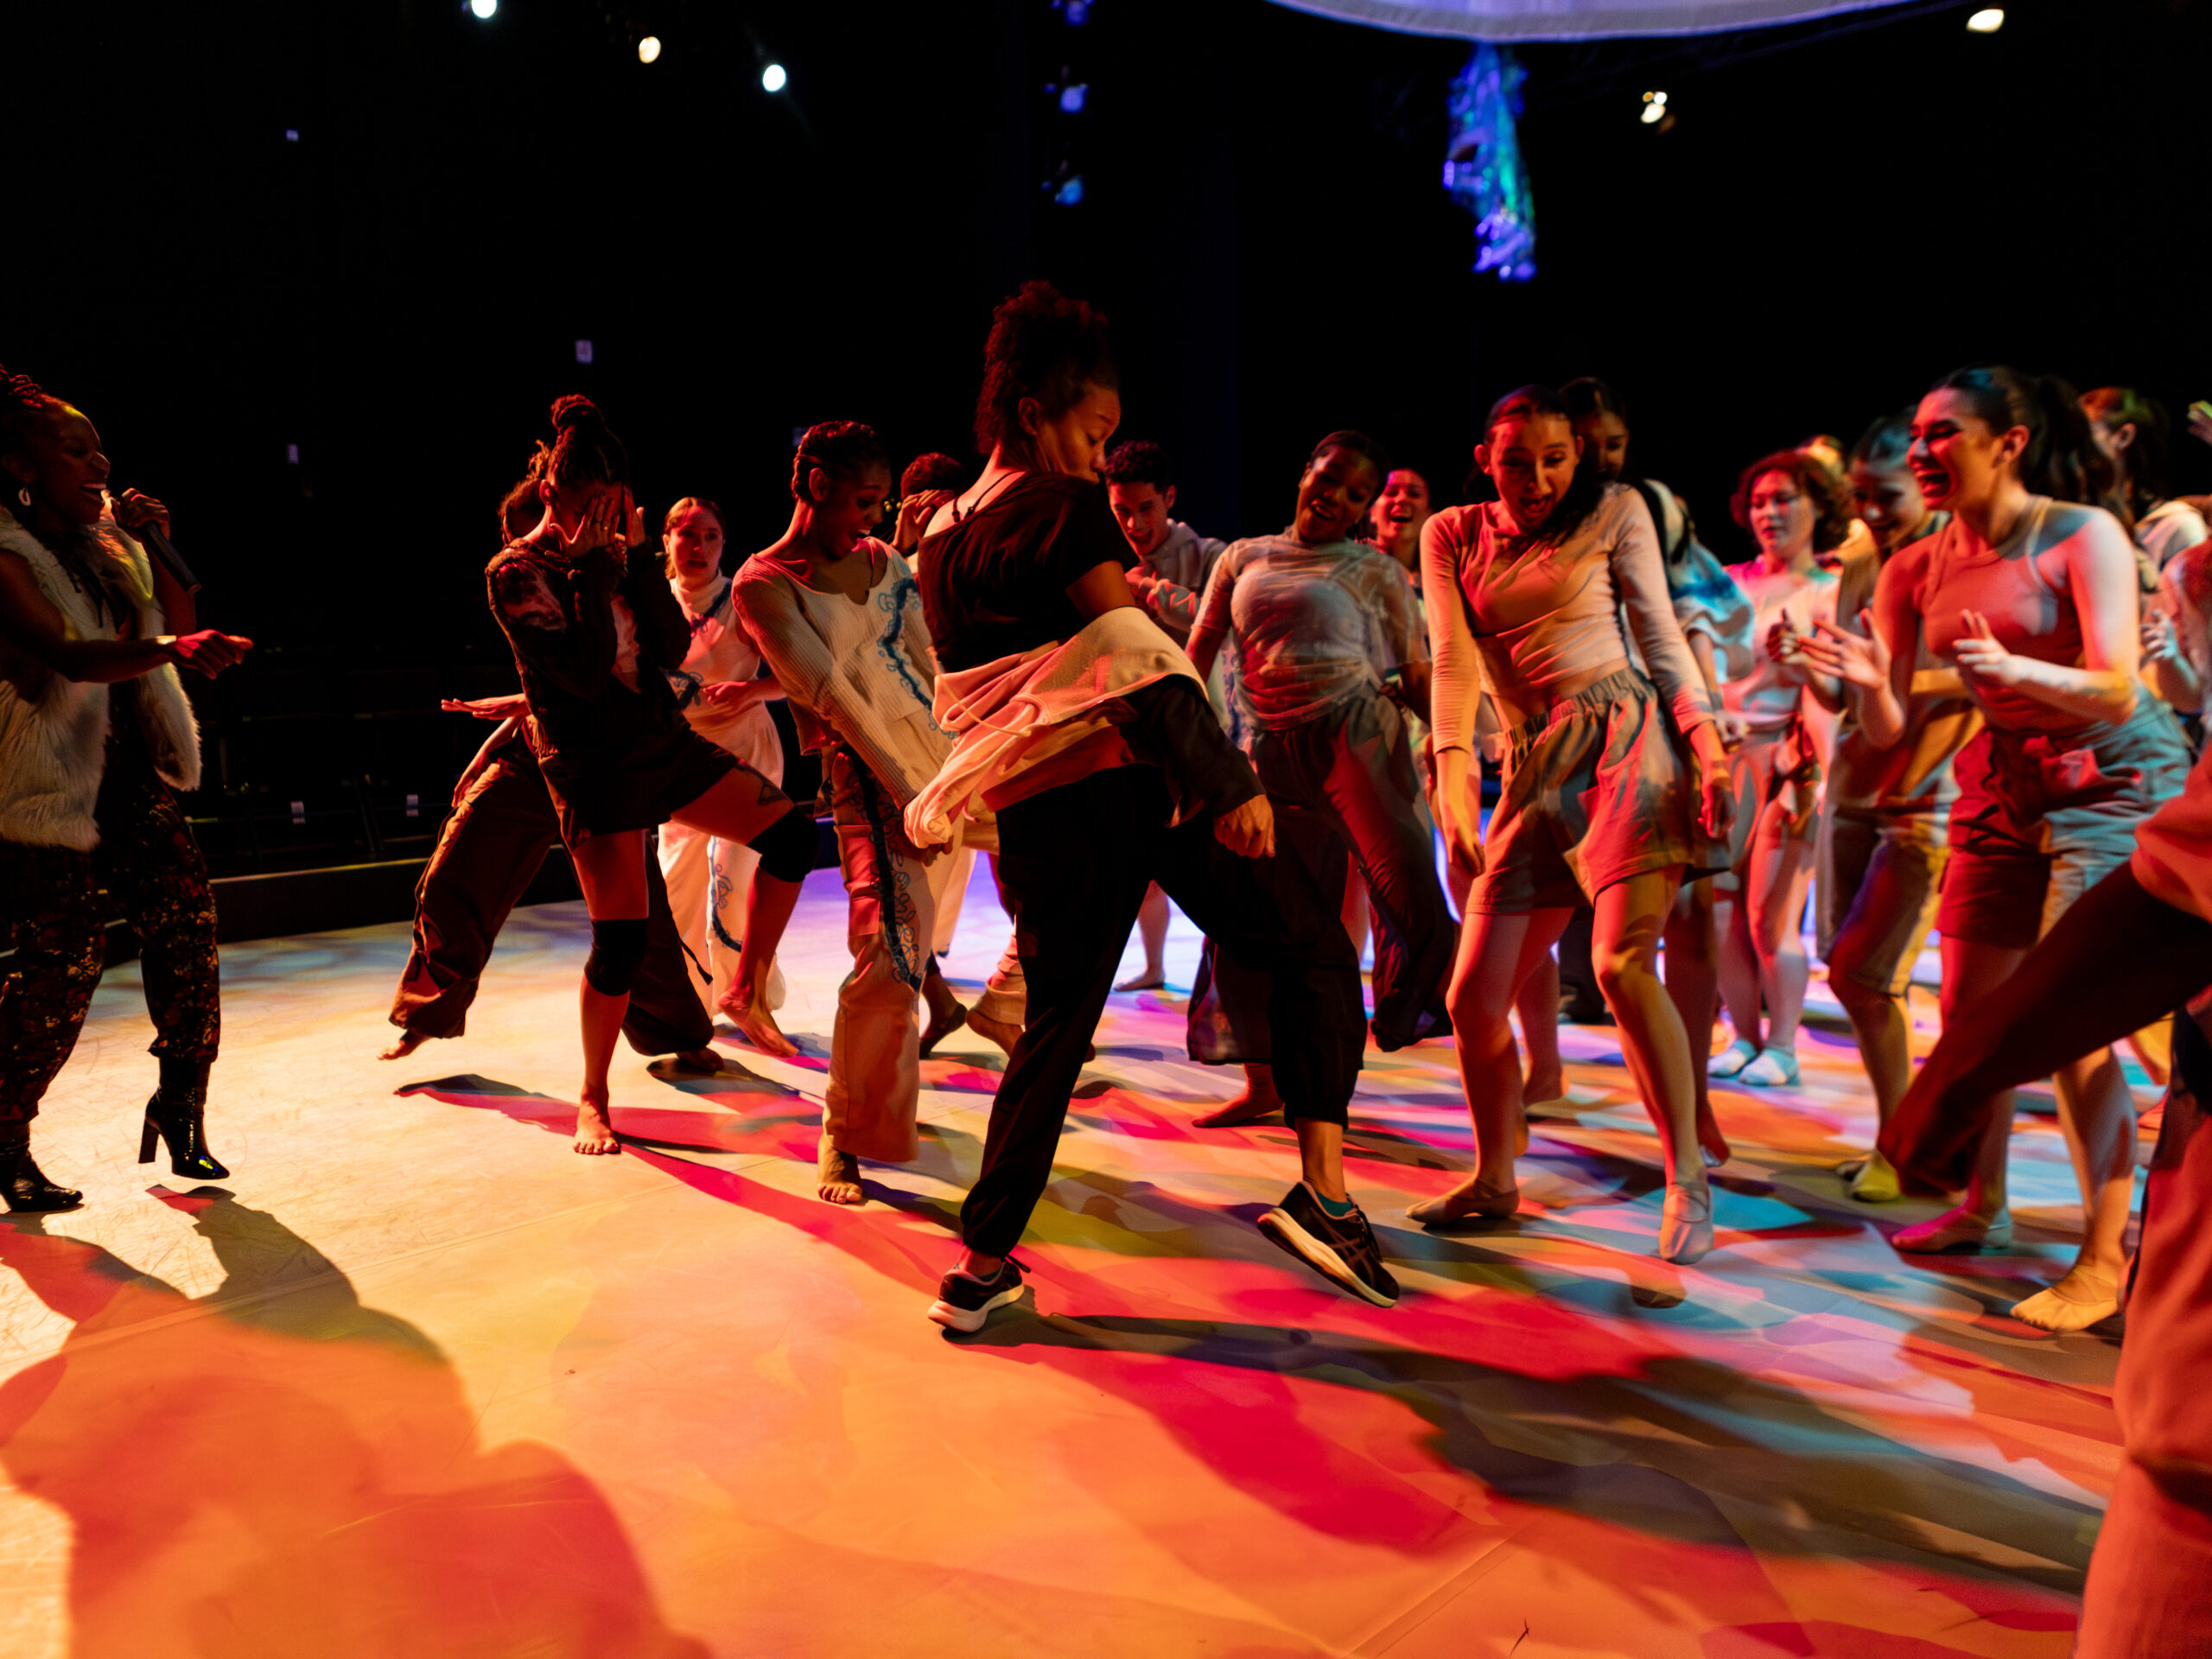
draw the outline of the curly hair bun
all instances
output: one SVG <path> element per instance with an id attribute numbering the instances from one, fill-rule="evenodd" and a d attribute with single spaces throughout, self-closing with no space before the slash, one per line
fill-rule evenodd
<path id="1" fill-rule="evenodd" d="M 607 430 L 606 419 L 592 400 L 580 394 L 570 394 L 558 398 L 551 407 L 551 423 L 556 432 L 576 431 L 588 436 Z"/>
<path id="2" fill-rule="evenodd" d="M 0 365 L 0 385 L 4 385 L 9 398 L 29 408 L 41 407 L 46 395 L 42 387 L 28 375 L 9 373 L 3 364 Z"/>

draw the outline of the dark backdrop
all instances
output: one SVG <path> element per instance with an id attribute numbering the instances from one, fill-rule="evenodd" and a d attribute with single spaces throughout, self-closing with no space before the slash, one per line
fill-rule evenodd
<path id="1" fill-rule="evenodd" d="M 18 0 L 0 18 L 10 136 L 0 358 L 83 405 L 102 427 L 121 482 L 162 493 L 208 583 L 207 615 L 264 642 L 256 668 L 209 711 L 336 719 L 422 707 L 439 691 L 512 683 L 480 595 L 496 498 L 518 473 L 556 393 L 590 391 L 630 440 L 649 511 L 684 492 L 716 494 L 753 544 L 780 531 L 793 429 L 826 417 L 873 421 L 900 456 L 935 447 L 963 454 L 989 306 L 1026 275 L 1046 275 L 1109 310 L 1122 344 L 1128 435 L 1161 438 L 1181 460 L 1185 516 L 1223 537 L 1279 527 L 1306 448 L 1331 426 L 1370 428 L 1455 497 L 1480 410 L 1515 383 L 1601 372 L 1630 394 L 1642 465 L 1683 491 L 1715 545 L 1740 550 L 1724 504 L 1738 466 L 1819 429 L 1850 435 L 1955 363 L 1986 358 L 2152 390 L 2177 406 L 2212 389 L 2199 300 L 2199 78 L 2212 46 L 2207 6 L 2182 0 L 2026 0 L 1996 36 L 1968 35 L 1961 3 L 1731 37 L 1525 48 L 1540 276 L 1518 289 L 1471 274 L 1471 225 L 1439 189 L 1445 87 L 1466 45 L 1347 27 L 1252 0 L 1094 0 L 1080 29 L 1046 0 L 788 4 L 505 0 L 487 23 L 450 0 L 240 0 L 220 6 Z M 471 733 L 434 715 L 366 747 L 276 737 L 224 753 L 234 790 L 287 766 L 448 777 Z M 1672 130 L 1639 124 L 1642 91 L 1669 92 Z M 2185 480 L 2212 484 L 2212 453 L 2183 441 Z M 777 97 L 758 78 L 772 58 L 791 74 Z M 652 67 L 633 48 L 648 29 L 665 43 Z"/>

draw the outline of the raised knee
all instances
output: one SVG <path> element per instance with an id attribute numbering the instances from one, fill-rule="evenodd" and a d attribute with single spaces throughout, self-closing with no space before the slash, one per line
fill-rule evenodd
<path id="1" fill-rule="evenodd" d="M 593 943 L 583 971 L 587 982 L 599 994 L 607 996 L 627 996 L 647 950 L 648 922 L 645 918 L 594 920 L 592 925 Z"/>
<path id="2" fill-rule="evenodd" d="M 772 879 L 793 883 L 803 881 L 814 868 L 819 839 L 812 816 L 803 808 L 796 806 L 747 844 L 760 857 L 760 870 Z"/>

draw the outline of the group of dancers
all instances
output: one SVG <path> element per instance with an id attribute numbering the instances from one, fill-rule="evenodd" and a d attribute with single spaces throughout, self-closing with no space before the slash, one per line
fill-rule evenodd
<path id="1" fill-rule="evenodd" d="M 849 420 L 811 428 L 795 448 L 783 537 L 741 557 L 719 505 L 687 495 L 649 536 L 623 444 L 591 401 L 569 396 L 506 500 L 486 598 L 514 652 L 519 692 L 454 707 L 496 723 L 463 777 L 423 881 L 388 1058 L 460 1031 L 499 926 L 556 839 L 569 849 L 589 914 L 575 1150 L 618 1153 L 608 1077 L 617 1033 L 677 1071 L 716 1072 L 715 1013 L 758 1051 L 787 1055 L 776 950 L 821 844 L 814 806 L 784 793 L 773 700 L 818 757 L 849 914 L 818 1158 L 824 1200 L 861 1202 L 861 1163 L 914 1158 L 921 1058 L 963 1024 L 1008 1051 L 962 1236 L 929 1317 L 969 1332 L 1023 1292 L 1016 1247 L 1046 1185 L 1070 1102 L 1133 927 L 1155 985 L 1171 899 L 1206 938 L 1187 1018 L 1192 1058 L 1244 1068 L 1244 1088 L 1200 1125 L 1284 1116 L 1298 1143 L 1299 1179 L 1257 1224 L 1266 1236 L 1348 1293 L 1387 1308 L 1400 1291 L 1343 1174 L 1344 1125 L 1366 1048 L 1452 1039 L 1474 1133 L 1474 1166 L 1408 1216 L 1433 1230 L 1493 1226 L 1516 1216 L 1529 1103 L 1562 1096 L 1557 1012 L 1599 998 L 1659 1138 L 1666 1179 L 1657 1252 L 1687 1264 L 1716 1246 L 1709 1171 L 1728 1160 L 1707 1084 L 1796 1084 L 1806 906 L 1880 1108 L 1880 1142 L 1840 1171 L 1856 1199 L 1943 1192 L 1955 1206 L 1892 1236 L 1906 1252 L 2004 1249 L 2012 1088 L 2051 1075 L 2086 1215 L 2079 1259 L 2014 1315 L 2055 1332 L 2096 1325 L 2121 1304 L 2138 1125 L 2114 1041 L 2171 1082 L 2137 1259 L 2131 1321 L 2160 1324 L 2161 1354 L 2125 1372 L 2131 1527 L 2212 1545 L 2197 1415 L 2175 1366 L 2207 1346 L 2193 1198 L 2212 1173 L 2193 1135 L 2212 1077 L 2202 1013 L 2212 965 L 2212 779 L 2190 752 L 2207 674 L 2212 546 L 2196 509 L 2163 495 L 2164 412 L 2143 396 L 1980 366 L 1952 373 L 1850 446 L 1818 437 L 1746 467 L 1731 505 L 1758 554 L 1725 569 L 1672 491 L 1633 470 L 1626 401 L 1594 378 L 1509 392 L 1484 422 L 1463 507 L 1359 431 L 1327 433 L 1298 469 L 1283 531 L 1224 544 L 1176 520 L 1173 467 L 1156 443 L 1121 442 L 1120 378 L 1105 319 L 1036 282 L 997 309 L 976 417 L 981 474 L 925 455 L 899 477 L 877 433 Z M 181 1174 L 220 1176 L 204 1122 L 219 1021 L 213 900 L 176 795 L 198 785 L 197 738 L 176 672 L 219 673 L 251 642 L 196 626 L 191 593 L 135 533 L 167 525 L 158 500 L 111 493 L 98 434 L 85 414 L 17 377 L 1 398 L 0 887 L 16 944 L 0 1007 L 0 1170 L 11 1211 L 77 1204 L 32 1160 L 29 1126 L 81 1027 L 112 909 L 139 933 L 161 1075 L 145 1122 Z M 976 852 L 988 855 L 1013 931 L 983 995 L 964 1007 L 938 969 Z M 1906 993 L 1930 927 L 1941 936 L 1943 1039 L 1915 1077 Z M 1361 947 L 1372 931 L 1373 1009 L 1363 999 Z"/>

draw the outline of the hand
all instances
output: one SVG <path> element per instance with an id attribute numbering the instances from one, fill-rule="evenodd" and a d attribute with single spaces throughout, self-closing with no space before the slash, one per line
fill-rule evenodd
<path id="1" fill-rule="evenodd" d="M 520 692 L 472 700 L 442 699 L 440 705 L 442 711 L 467 714 L 477 718 L 494 722 L 511 718 L 519 719 L 526 716 L 529 711 L 527 698 Z"/>
<path id="2" fill-rule="evenodd" d="M 137 530 L 149 523 L 156 524 L 165 538 L 170 534 L 170 514 L 162 502 L 141 492 L 130 490 L 113 499 L 113 512 L 117 523 L 127 530 Z"/>
<path id="3" fill-rule="evenodd" d="M 1890 682 L 1891 654 L 1872 626 L 1871 611 L 1862 609 L 1859 620 L 1864 632 L 1853 632 L 1824 619 L 1815 621 L 1816 633 L 1801 640 L 1803 660 L 1819 673 L 1839 679 L 1847 684 L 1873 691 Z"/>
<path id="4" fill-rule="evenodd" d="M 2172 617 L 2162 609 L 2145 612 L 2141 620 L 2139 635 L 2142 652 L 2146 660 L 2181 664 L 2183 653 Z"/>
<path id="5" fill-rule="evenodd" d="M 954 492 L 935 490 L 918 492 L 902 499 L 893 532 L 893 547 L 902 554 L 910 553 L 923 537 L 930 521 L 939 507 L 954 498 Z"/>
<path id="6" fill-rule="evenodd" d="M 208 629 L 175 638 L 171 646 L 173 661 L 200 674 L 210 677 L 229 667 L 236 666 L 253 646 L 251 639 Z"/>
<path id="7" fill-rule="evenodd" d="M 1214 827 L 1215 837 L 1230 852 L 1243 857 L 1273 857 L 1275 851 L 1275 825 L 1271 803 L 1263 793 L 1216 817 Z"/>
<path id="8" fill-rule="evenodd" d="M 707 683 L 700 689 L 696 701 L 708 706 L 728 709 L 741 709 L 757 698 L 758 695 L 752 688 L 759 683 L 754 681 L 732 681 Z"/>
<path id="9" fill-rule="evenodd" d="M 1700 822 L 1707 836 L 1716 842 L 1726 841 L 1738 809 L 1728 765 L 1717 732 L 1702 727 L 1693 729 L 1692 740 L 1700 800 Z"/>
<path id="10" fill-rule="evenodd" d="M 1971 677 L 2007 686 L 2019 685 L 2029 675 L 2026 661 L 1999 643 L 1986 615 L 1979 612 L 1968 611 L 1962 613 L 1969 632 L 1955 645 L 1954 654 L 1961 671 Z"/>
<path id="11" fill-rule="evenodd" d="M 603 488 L 572 537 L 561 531 L 556 519 L 553 527 L 569 552 L 578 556 L 626 539 L 634 520 L 642 528 L 641 517 L 626 486 Z"/>
<path id="12" fill-rule="evenodd" d="M 1778 663 L 1786 663 L 1797 653 L 1802 639 L 1786 615 L 1772 623 L 1764 642 L 1770 658 Z"/>
<path id="13" fill-rule="evenodd" d="M 1461 870 L 1471 879 L 1483 874 L 1484 863 L 1480 830 L 1476 780 L 1471 770 L 1466 784 L 1467 798 L 1465 801 L 1454 800 L 1447 789 L 1440 788 L 1434 804 L 1435 818 L 1445 842 L 1447 859 L 1452 867 Z"/>

